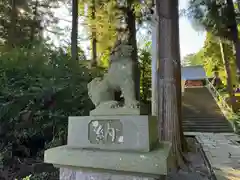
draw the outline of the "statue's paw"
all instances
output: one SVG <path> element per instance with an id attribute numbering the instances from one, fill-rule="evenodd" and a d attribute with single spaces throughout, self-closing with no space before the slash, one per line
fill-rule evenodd
<path id="1" fill-rule="evenodd" d="M 124 105 L 129 108 L 135 108 L 133 109 L 137 108 L 140 108 L 140 103 L 139 102 L 134 100 L 134 101 L 129 102 Z"/>
<path id="2" fill-rule="evenodd" d="M 102 102 L 102 106 L 104 106 L 106 108 L 116 108 L 120 107 L 118 102 L 116 101 L 108 101 L 103 103 Z"/>
<path id="3" fill-rule="evenodd" d="M 120 106 L 120 104 L 116 101 L 112 102 L 112 104 L 110 106 L 110 108 L 119 108 Z"/>

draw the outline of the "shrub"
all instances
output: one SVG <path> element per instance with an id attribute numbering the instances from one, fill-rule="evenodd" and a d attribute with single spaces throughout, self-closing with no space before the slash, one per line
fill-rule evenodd
<path id="1" fill-rule="evenodd" d="M 4 174 L 6 167 L 17 158 L 18 160 L 23 158 L 42 159 L 43 152 L 45 148 L 61 145 L 66 142 L 66 129 L 68 120 L 68 116 L 77 116 L 88 115 L 89 111 L 93 106 L 87 95 L 87 83 L 97 74 L 102 74 L 99 70 L 90 71 L 89 69 L 80 63 L 71 61 L 69 56 L 61 50 L 54 51 L 45 45 L 41 45 L 32 46 L 32 49 L 22 48 L 16 48 L 9 52 L 1 53 L 0 58 L 0 82 L 1 86 L 0 91 L 0 139 L 1 141 L 0 150 L 2 157 L 2 168 L 0 174 Z"/>

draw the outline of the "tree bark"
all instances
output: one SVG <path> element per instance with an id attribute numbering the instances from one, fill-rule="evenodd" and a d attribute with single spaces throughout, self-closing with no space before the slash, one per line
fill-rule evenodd
<path id="1" fill-rule="evenodd" d="M 238 14 L 240 11 L 240 0 L 237 0 Z"/>
<path id="2" fill-rule="evenodd" d="M 182 92 L 181 66 L 180 46 L 179 31 L 179 7 L 178 0 L 173 0 L 172 5 L 172 11 L 171 9 L 172 15 L 172 29 L 173 27 L 172 39 L 173 57 L 176 62 L 174 67 L 176 68 L 174 69 L 175 75 L 176 87 L 177 101 L 178 115 L 179 125 L 179 130 L 181 141 L 182 149 L 185 153 L 188 150 L 187 145 L 187 143 L 184 137 L 183 129 L 182 124 Z"/>
<path id="3" fill-rule="evenodd" d="M 126 20 L 127 28 L 128 32 L 129 44 L 131 44 L 133 49 L 132 54 L 132 60 L 134 64 L 133 67 L 134 77 L 135 83 L 136 99 L 139 100 L 140 100 L 140 70 L 138 61 L 137 48 L 136 31 L 136 18 L 134 10 L 132 6 L 132 3 L 128 3 L 127 5 L 126 12 Z"/>
<path id="4" fill-rule="evenodd" d="M 225 70 L 227 78 L 227 88 L 229 95 L 231 106 L 233 111 L 235 112 L 236 110 L 236 100 L 233 89 L 233 85 L 231 75 L 231 70 L 229 62 L 229 60 L 227 60 L 225 54 L 226 54 L 225 51 L 225 45 L 220 38 L 219 43 L 221 52 L 223 63 L 225 67 Z"/>
<path id="5" fill-rule="evenodd" d="M 30 42 L 33 42 L 34 40 L 35 33 L 37 20 L 38 5 L 38 3 L 39 5 L 38 0 L 35 1 L 33 16 L 34 16 L 33 19 L 33 23 L 31 27 L 30 36 Z"/>
<path id="6" fill-rule="evenodd" d="M 230 12 L 229 14 L 230 18 L 229 16 L 230 22 L 230 29 L 232 37 L 232 40 L 234 43 L 236 55 L 236 64 L 238 73 L 240 73 L 240 43 L 238 35 L 238 31 L 236 19 L 236 15 L 234 6 L 233 1 L 234 0 L 228 0 L 226 1 Z"/>
<path id="7" fill-rule="evenodd" d="M 183 154 L 180 129 L 177 103 L 177 98 L 176 81 L 174 72 L 176 64 L 176 61 L 174 60 L 174 56 L 177 57 L 176 55 L 177 49 L 175 49 L 175 56 L 173 48 L 175 42 L 173 41 L 174 37 L 173 35 L 176 30 L 174 32 L 173 23 L 173 15 L 170 11 L 177 11 L 177 9 L 172 7 L 176 4 L 175 0 L 163 0 L 160 2 L 156 0 L 156 4 L 157 12 L 159 18 L 158 22 L 160 23 L 159 28 L 159 32 L 158 45 L 160 65 L 159 74 L 160 79 L 159 86 L 159 98 L 158 96 L 159 108 L 158 117 L 160 122 L 159 123 L 160 134 L 161 140 L 168 141 L 172 141 L 172 166 L 177 168 L 183 164 L 185 164 L 185 160 Z"/>
<path id="8" fill-rule="evenodd" d="M 78 62 L 78 39 L 77 41 L 78 35 L 78 0 L 72 0 L 72 23 L 71 40 L 71 52 L 72 60 L 76 61 L 77 60 Z"/>
<path id="9" fill-rule="evenodd" d="M 91 67 L 96 67 L 97 65 L 97 43 L 96 30 L 96 26 L 94 25 L 92 25 L 92 30 L 91 28 L 92 32 L 92 56 L 91 63 Z M 95 20 L 96 18 L 96 14 L 95 16 L 96 10 L 96 6 L 95 2 L 96 4 L 95 0 L 92 0 L 92 8 L 91 6 L 92 14 L 92 20 Z"/>
<path id="10" fill-rule="evenodd" d="M 10 15 L 11 21 L 10 30 L 8 36 L 8 41 L 9 47 L 10 49 L 14 47 L 15 47 L 16 36 L 16 32 L 17 16 L 18 16 L 17 9 L 16 0 L 12 0 L 11 3 L 12 1 L 11 6 L 11 17 Z"/>

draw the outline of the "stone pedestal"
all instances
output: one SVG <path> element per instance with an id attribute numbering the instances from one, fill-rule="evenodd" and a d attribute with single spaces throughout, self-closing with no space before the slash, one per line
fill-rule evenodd
<path id="1" fill-rule="evenodd" d="M 68 134 L 68 138 L 67 145 L 49 149 L 45 153 L 45 162 L 53 164 L 60 168 L 60 180 L 96 180 L 112 180 L 129 179 L 133 180 L 152 179 L 163 179 L 167 173 L 167 163 L 171 145 L 170 143 L 159 143 L 157 129 L 157 121 L 155 117 L 138 115 L 107 116 L 101 115 L 102 116 L 69 117 Z"/>
<path id="2" fill-rule="evenodd" d="M 145 116 L 137 115 L 133 116 L 127 115 L 125 116 L 93 116 L 73 117 L 69 117 L 68 132 L 68 146 L 74 148 L 90 148 L 106 150 L 121 151 L 131 151 L 148 152 L 152 149 L 158 144 L 158 140 L 157 121 L 155 117 L 151 116 Z"/>

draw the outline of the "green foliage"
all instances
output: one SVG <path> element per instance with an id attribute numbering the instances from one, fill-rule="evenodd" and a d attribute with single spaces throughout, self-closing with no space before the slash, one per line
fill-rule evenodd
<path id="1" fill-rule="evenodd" d="M 213 73 L 216 68 L 219 72 L 219 75 L 222 80 L 223 80 L 224 84 L 226 84 L 226 75 L 225 68 L 223 63 L 221 51 L 219 41 L 215 36 L 210 33 L 207 33 L 206 39 L 204 43 L 204 46 L 202 50 L 204 54 L 203 59 L 204 57 L 204 66 L 208 76 L 213 76 Z M 226 44 L 225 45 L 225 55 L 230 64 L 230 66 L 232 70 L 231 78 L 232 78 L 234 85 L 237 81 L 236 76 L 236 66 L 234 60 L 234 54 L 232 45 L 228 42 L 226 41 L 222 43 Z"/>
<path id="2" fill-rule="evenodd" d="M 0 94 L 0 139 L 2 142 L 0 152 L 2 156 L 2 168 L 0 168 L 0 172 L 7 168 L 13 162 L 17 164 L 18 160 L 13 161 L 15 155 L 21 159 L 23 158 L 15 154 L 17 150 L 22 152 L 25 158 L 42 159 L 44 149 L 65 144 L 66 141 L 67 121 L 68 116 L 77 116 L 88 115 L 89 111 L 94 107 L 88 98 L 87 91 L 87 83 L 94 77 L 101 76 L 104 71 L 100 69 L 95 69 L 89 70 L 81 63 L 73 62 L 68 54 L 61 50 L 55 51 L 51 50 L 44 44 L 35 44 L 31 49 L 27 48 L 15 48 L 8 52 L 0 53 L 0 81 L 1 85 Z M 149 102 L 151 95 L 150 87 L 151 85 L 151 62 L 150 43 L 146 43 L 145 47 L 139 51 L 139 56 L 141 71 L 141 96 L 144 103 Z M 45 146 L 37 149 L 37 156 L 31 156 L 32 149 L 21 143 L 24 141 L 28 141 L 36 137 L 44 138 Z M 48 179 L 52 175 L 48 173 L 34 174 L 26 178 L 26 179 L 35 180 Z"/>
<path id="3" fill-rule="evenodd" d="M 105 67 L 108 65 L 109 52 L 113 46 L 115 42 L 117 37 L 117 33 L 121 32 L 125 32 L 128 27 L 127 20 L 129 14 L 129 10 L 132 10 L 138 25 L 142 25 L 145 21 L 149 20 L 149 8 L 152 4 L 152 1 L 148 0 L 141 1 L 135 0 L 126 0 L 122 1 L 108 0 L 90 0 L 92 1 L 84 0 L 79 0 L 79 11 L 85 22 L 84 24 L 89 33 L 89 39 L 92 40 L 92 32 L 96 32 L 97 44 L 97 51 L 98 59 L 101 65 Z M 93 2 L 95 2 L 95 9 L 96 9 L 94 19 L 92 16 L 92 12 Z"/>
<path id="4" fill-rule="evenodd" d="M 237 114 L 232 114 L 232 117 L 231 115 L 230 119 L 232 123 L 233 129 L 234 127 L 234 132 L 238 134 L 240 134 L 240 113 L 235 113 Z"/>
<path id="5" fill-rule="evenodd" d="M 189 0 L 188 3 L 188 9 L 186 10 L 186 14 L 191 21 L 195 28 L 199 29 L 203 29 L 209 32 L 210 32 L 216 36 L 223 38 L 228 38 L 226 39 L 232 40 L 232 35 L 229 29 L 234 23 L 235 19 L 235 15 L 233 10 L 227 2 L 222 0 L 217 1 L 201 0 Z"/>
<path id="6" fill-rule="evenodd" d="M 54 33 L 58 33 L 54 30 L 54 26 L 58 20 L 53 14 L 52 9 L 58 7 L 57 3 L 62 0 L 47 0 L 49 1 L 31 0 L 0 0 L 0 16 L 2 17 L 0 22 L 1 26 L 0 35 L 0 45 L 7 44 L 13 44 L 16 46 L 30 46 L 33 40 L 40 40 L 42 37 L 42 33 L 43 29 L 46 31 L 50 31 Z M 45 28 L 51 25 L 51 28 Z"/>
<path id="7" fill-rule="evenodd" d="M 82 61 L 86 61 L 87 59 L 85 54 L 83 50 L 79 47 L 78 48 L 78 60 Z M 70 57 L 71 56 L 71 46 L 67 48 L 67 53 Z"/>
<path id="8" fill-rule="evenodd" d="M 214 69 L 218 69 L 221 78 L 226 85 L 226 69 L 224 65 L 219 42 L 220 38 L 224 46 L 224 53 L 225 61 L 229 62 L 230 66 L 229 68 L 230 72 L 231 72 L 229 76 L 231 77 L 233 84 L 237 84 L 236 73 L 236 66 L 234 62 L 237 62 L 235 55 L 237 54 L 233 52 L 233 42 L 237 42 L 238 40 L 236 36 L 234 36 L 235 29 L 237 16 L 239 14 L 235 14 L 234 8 L 231 0 L 227 1 L 219 0 L 220 1 L 197 0 L 190 0 L 188 8 L 186 12 L 187 15 L 192 22 L 193 26 L 199 28 L 199 26 L 201 30 L 205 30 L 208 32 L 203 49 L 199 52 L 203 53 L 203 60 L 206 71 L 208 76 L 212 76 Z M 240 50 L 236 46 L 235 45 L 236 51 Z"/>
<path id="9" fill-rule="evenodd" d="M 184 57 L 183 61 L 183 65 L 186 66 L 192 66 L 203 65 L 204 61 L 203 52 L 203 50 L 201 50 L 197 53 L 193 54 L 189 54 Z"/>
<path id="10" fill-rule="evenodd" d="M 53 172 L 55 173 L 45 173 L 45 172 L 38 174 L 30 175 L 22 179 L 25 180 L 43 180 L 54 179 L 58 179 L 59 177 L 59 173 Z"/>
<path id="11" fill-rule="evenodd" d="M 149 103 L 147 102 L 151 100 L 151 43 L 149 42 L 147 42 L 144 47 L 145 48 L 140 49 L 139 52 L 140 72 L 141 71 L 140 83 L 140 87 L 141 101 L 145 103 Z"/>
<path id="12" fill-rule="evenodd" d="M 1 86 L 0 93 L 0 138 L 2 142 L 0 151 L 3 157 L 3 165 L 6 166 L 14 157 L 14 152 L 21 148 L 21 152 L 28 158 L 36 158 L 31 155 L 32 148 L 20 144 L 31 139 L 36 137 L 43 138 L 45 143 L 50 143 L 44 147 L 47 148 L 60 145 L 66 142 L 66 129 L 68 120 L 68 116 L 78 116 L 87 115 L 93 106 L 88 97 L 87 90 L 87 84 L 97 72 L 100 75 L 98 70 L 90 72 L 85 66 L 69 60 L 71 57 L 61 50 L 55 51 L 51 50 L 44 44 L 35 44 L 32 49 L 26 48 L 15 48 L 8 52 L 0 53 L 0 82 Z M 40 147 L 37 152 L 41 158 L 44 148 Z"/>
<path id="13" fill-rule="evenodd" d="M 221 78 L 224 84 L 226 84 L 226 75 L 225 68 L 223 62 L 220 46 L 219 42 L 219 38 L 218 38 L 212 34 L 213 33 L 208 32 L 205 39 L 203 48 L 198 52 L 194 54 L 190 54 L 184 57 L 183 61 L 183 65 L 192 65 L 190 66 L 199 65 L 203 65 L 206 71 L 207 75 L 207 76 L 212 77 L 214 73 L 215 70 L 218 70 L 220 78 Z M 233 85 L 237 83 L 236 74 L 236 66 L 234 60 L 234 55 L 233 48 L 232 44 L 227 41 L 224 41 L 225 53 L 225 55 L 230 64 L 231 70 L 232 68 L 231 74 L 232 72 L 231 77 L 233 81 Z"/>
<path id="14" fill-rule="evenodd" d="M 111 0 L 112 1 L 105 1 L 107 0 L 99 1 L 98 0 L 92 1 L 80 0 L 79 3 L 79 8 L 80 16 L 84 17 L 85 23 L 85 28 L 89 33 L 89 40 L 93 39 L 92 38 L 92 32 L 96 32 L 97 42 L 97 54 L 101 63 L 105 66 L 107 65 L 109 51 L 113 45 L 116 39 L 116 34 L 117 30 L 116 29 L 118 21 L 119 16 L 118 11 L 115 10 L 116 2 Z M 92 14 L 92 12 L 93 2 L 95 2 L 94 6 L 95 8 L 95 16 L 93 19 Z"/>

